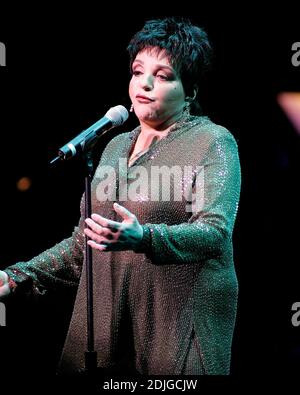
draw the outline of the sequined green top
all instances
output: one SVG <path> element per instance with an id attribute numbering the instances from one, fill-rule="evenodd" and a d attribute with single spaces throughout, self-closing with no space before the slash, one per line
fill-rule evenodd
<path id="1" fill-rule="evenodd" d="M 98 365 L 102 367 L 111 366 L 118 360 L 121 348 L 124 357 L 127 352 L 139 372 L 145 374 L 182 374 L 192 336 L 196 336 L 204 374 L 228 374 L 230 369 L 231 347 L 236 315 L 238 285 L 233 261 L 232 234 L 238 207 L 240 188 L 240 167 L 237 146 L 234 138 L 228 130 L 212 122 L 206 117 L 190 116 L 174 125 L 167 137 L 157 142 L 130 167 L 126 168 L 129 153 L 135 142 L 140 131 L 139 127 L 129 133 L 123 133 L 112 139 L 104 151 L 92 183 L 92 211 L 114 220 L 121 220 L 113 210 L 113 201 L 117 201 L 136 215 L 144 230 L 144 236 L 136 251 L 104 252 L 93 250 L 95 349 L 98 353 Z M 13 292 L 40 295 L 57 286 L 79 286 L 73 313 L 60 364 L 60 370 L 64 372 L 76 371 L 84 367 L 84 353 L 86 349 L 86 296 L 83 225 L 84 199 L 81 205 L 82 217 L 72 236 L 26 263 L 22 262 L 7 268 L 6 272 L 17 284 Z M 159 182 L 155 172 L 164 166 L 164 177 L 170 169 L 176 174 Z M 114 170 L 116 175 L 115 179 L 103 175 L 103 169 Z M 196 195 L 198 199 L 196 206 L 190 203 Z M 131 199 L 123 200 L 127 190 Z M 103 202 L 103 192 L 110 198 Z M 181 181 L 177 176 L 181 169 Z M 126 350 L 127 344 L 133 352 Z"/>

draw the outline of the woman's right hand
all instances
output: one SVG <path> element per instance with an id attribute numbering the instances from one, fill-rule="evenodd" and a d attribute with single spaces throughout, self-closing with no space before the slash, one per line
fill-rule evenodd
<path id="1" fill-rule="evenodd" d="M 10 290 L 8 280 L 8 276 L 6 272 L 0 270 L 0 300 L 4 298 L 10 294 Z"/>

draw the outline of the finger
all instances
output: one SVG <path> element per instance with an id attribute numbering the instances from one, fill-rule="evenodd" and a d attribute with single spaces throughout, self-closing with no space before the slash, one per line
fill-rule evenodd
<path id="1" fill-rule="evenodd" d="M 88 246 L 89 245 L 93 248 L 101 251 L 105 251 L 107 248 L 107 246 L 102 244 L 99 244 L 91 240 L 89 240 L 88 242 Z"/>
<path id="2" fill-rule="evenodd" d="M 101 235 L 99 235 L 91 230 L 85 227 L 84 232 L 89 238 L 93 240 L 97 243 L 106 243 L 110 241 L 110 239 L 108 238 L 106 238 Z"/>
<path id="3" fill-rule="evenodd" d="M 110 220 L 99 215 L 100 214 L 92 214 L 91 216 L 92 220 L 93 220 L 99 224 L 103 227 L 107 227 L 111 229 L 115 229 L 118 230 L 121 226 L 122 225 L 118 222 Z"/>
<path id="4" fill-rule="evenodd" d="M 100 225 L 96 223 L 91 219 L 87 218 L 85 221 L 88 226 L 96 233 L 102 236 L 109 238 L 113 238 L 112 231 L 115 232 L 117 232 L 117 230 L 111 230 L 107 228 L 105 228 Z"/>
<path id="5" fill-rule="evenodd" d="M 85 223 L 96 233 L 100 235 L 101 234 L 103 229 L 101 225 L 97 224 L 96 222 L 89 218 L 87 218 L 86 220 L 85 218 Z"/>
<path id="6" fill-rule="evenodd" d="M 135 218 L 135 215 L 128 210 L 124 207 L 118 204 L 119 203 L 114 203 L 114 209 L 117 213 L 118 214 L 123 218 L 127 220 L 129 219 L 132 220 Z"/>
<path id="7" fill-rule="evenodd" d="M 113 242 L 109 243 L 97 243 L 92 240 L 89 240 L 88 243 L 91 247 L 102 251 L 118 251 L 125 250 L 124 245 L 123 243 L 117 243 Z"/>

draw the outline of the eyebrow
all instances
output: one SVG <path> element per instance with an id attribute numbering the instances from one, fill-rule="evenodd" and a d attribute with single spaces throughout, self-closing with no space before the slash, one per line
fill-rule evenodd
<path id="1" fill-rule="evenodd" d="M 161 64 L 157 64 L 156 67 L 158 68 L 167 69 L 171 71 L 171 72 L 175 72 L 175 71 L 172 67 L 165 65 Z M 137 59 L 133 61 L 132 65 L 135 65 L 133 64 L 138 63 L 142 65 L 144 64 L 144 62 L 138 59 Z"/>

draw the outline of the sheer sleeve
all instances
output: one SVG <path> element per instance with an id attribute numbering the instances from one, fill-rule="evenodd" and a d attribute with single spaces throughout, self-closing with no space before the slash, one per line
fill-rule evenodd
<path id="1" fill-rule="evenodd" d="M 61 286 L 73 287 L 78 285 L 79 280 L 83 263 L 84 235 L 83 231 L 84 223 L 82 215 L 78 225 L 74 230 L 71 237 L 64 240 L 47 250 L 27 262 L 20 262 L 6 268 L 5 271 L 9 277 L 9 282 L 12 294 L 40 295 L 44 295 L 49 289 L 53 290 Z"/>
<path id="2" fill-rule="evenodd" d="M 27 262 L 20 262 L 6 268 L 4 271 L 8 274 L 10 287 L 12 294 L 42 295 L 46 294 L 49 289 L 54 290 L 63 286 L 74 287 L 78 285 L 82 269 L 84 257 L 84 244 L 85 240 L 84 229 L 84 193 L 81 200 L 81 216 L 78 226 L 75 228 L 71 237 L 64 240 L 30 260 Z M 119 137 L 118 136 L 109 142 L 101 156 L 100 163 L 106 162 L 111 155 L 111 151 Z M 94 176 L 92 183 L 96 181 Z"/>

